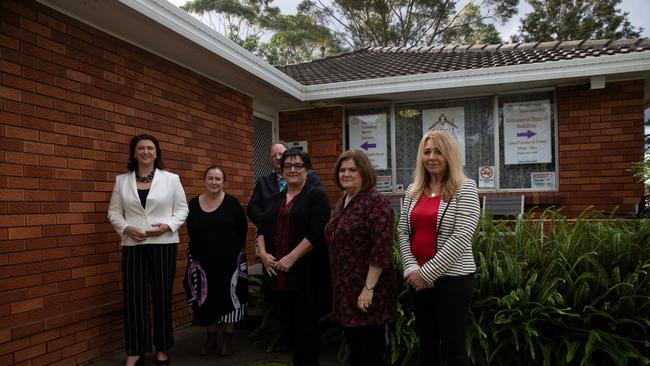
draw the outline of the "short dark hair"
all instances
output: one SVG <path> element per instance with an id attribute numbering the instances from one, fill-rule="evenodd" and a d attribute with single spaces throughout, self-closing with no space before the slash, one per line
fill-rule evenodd
<path id="1" fill-rule="evenodd" d="M 283 170 L 284 168 L 284 163 L 287 158 L 296 156 L 300 157 L 305 165 L 305 167 L 307 170 L 311 169 L 312 165 L 311 164 L 311 159 L 308 153 L 300 149 L 294 148 L 290 148 L 292 149 L 285 150 L 280 161 L 280 165 Z"/>
<path id="2" fill-rule="evenodd" d="M 129 171 L 133 171 L 137 170 L 138 166 L 138 162 L 135 156 L 135 152 L 136 146 L 139 142 L 143 140 L 147 140 L 152 141 L 154 145 L 156 150 L 156 158 L 154 162 L 154 168 L 162 170 L 165 168 L 164 163 L 162 157 L 162 151 L 160 147 L 159 141 L 154 136 L 147 134 L 141 134 L 133 137 L 130 142 L 129 152 L 129 156 L 127 164 L 127 168 Z"/>
<path id="3" fill-rule="evenodd" d="M 360 173 L 363 182 L 360 191 L 375 187 L 376 183 L 376 173 L 368 157 L 364 152 L 357 150 L 348 150 L 340 155 L 336 162 L 333 176 L 335 184 L 341 189 L 343 189 L 340 183 L 338 173 L 343 162 L 347 160 L 352 160 Z"/>
<path id="4" fill-rule="evenodd" d="M 219 170 L 222 174 L 224 183 L 226 180 L 226 174 L 222 167 L 220 166 L 214 165 L 207 168 L 204 173 L 203 176 L 204 180 L 206 178 L 207 174 L 210 170 Z"/>

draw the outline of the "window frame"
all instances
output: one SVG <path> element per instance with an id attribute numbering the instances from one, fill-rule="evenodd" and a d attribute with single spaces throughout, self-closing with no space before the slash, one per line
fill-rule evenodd
<path id="1" fill-rule="evenodd" d="M 348 110 L 356 110 L 386 108 L 389 127 L 387 132 L 391 135 L 387 139 L 390 151 L 390 170 L 392 185 L 392 191 L 383 193 L 388 194 L 405 194 L 405 186 L 403 191 L 397 191 L 397 171 L 396 124 L 397 105 L 456 100 L 461 100 L 485 97 L 490 97 L 494 100 L 492 107 L 495 132 L 494 139 L 495 188 L 478 188 L 479 193 L 500 193 L 555 192 L 559 191 L 559 133 L 558 95 L 556 87 L 547 87 L 543 88 L 534 88 L 519 90 L 509 90 L 498 92 L 439 98 L 423 98 L 399 100 L 393 100 L 389 102 L 361 103 L 348 104 L 343 107 L 342 120 L 342 138 L 341 142 L 345 150 L 349 149 L 347 142 Z M 554 160 L 555 186 L 551 188 L 501 188 L 501 171 L 500 167 L 501 161 L 500 151 L 502 120 L 499 113 L 499 105 L 502 97 L 516 95 L 542 93 L 552 92 L 553 139 L 554 147 L 552 151 Z"/>

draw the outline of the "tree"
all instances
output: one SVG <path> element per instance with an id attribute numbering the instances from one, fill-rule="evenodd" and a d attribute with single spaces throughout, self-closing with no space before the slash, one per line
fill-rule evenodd
<path id="1" fill-rule="evenodd" d="M 304 0 L 301 6 L 322 25 L 326 26 L 346 44 L 355 49 L 371 46 L 392 46 L 429 45 L 440 44 L 447 40 L 456 40 L 477 42 L 494 41 L 497 34 L 495 27 L 487 24 L 488 21 L 505 22 L 515 14 L 519 0 L 494 0 L 470 1 L 458 11 L 457 6 L 460 1 L 454 0 L 333 0 L 330 6 L 320 0 Z"/>
<path id="2" fill-rule="evenodd" d="M 262 13 L 268 6 L 269 1 L 262 0 L 189 0 L 180 8 L 188 12 L 197 14 L 206 17 L 211 27 L 249 51 L 259 55 L 259 43 L 264 31 L 258 24 L 258 20 Z"/>
<path id="3" fill-rule="evenodd" d="M 324 26 L 317 24 L 316 20 L 299 7 L 297 15 L 285 15 L 273 12 L 269 12 L 264 16 L 260 18 L 260 24 L 272 34 L 267 42 L 260 46 L 264 57 L 270 64 L 287 64 L 305 62 L 342 52 L 338 39 Z"/>
<path id="4" fill-rule="evenodd" d="M 532 42 L 536 41 L 592 39 L 617 38 L 638 38 L 643 29 L 633 27 L 627 18 L 628 13 L 618 8 L 622 0 L 527 0 L 534 10 L 521 19 L 521 25 L 518 30 L 518 34 L 512 37 L 513 42 Z"/>
<path id="5" fill-rule="evenodd" d="M 470 3 L 463 10 L 458 17 L 458 21 L 460 25 L 447 30 L 442 36 L 442 44 L 459 44 L 466 45 L 486 43 L 489 44 L 497 44 L 502 42 L 499 32 L 492 23 L 488 24 L 481 20 L 480 7 Z"/>

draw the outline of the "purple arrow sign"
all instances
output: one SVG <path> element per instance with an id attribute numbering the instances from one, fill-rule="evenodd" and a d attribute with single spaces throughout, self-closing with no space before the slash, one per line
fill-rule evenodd
<path id="1" fill-rule="evenodd" d="M 367 151 L 368 151 L 369 148 L 374 148 L 378 145 L 369 143 L 367 141 L 365 142 L 360 146 Z"/>
<path id="2" fill-rule="evenodd" d="M 525 137 L 529 139 L 530 138 L 536 135 L 536 133 L 534 131 L 528 130 L 525 132 L 519 133 L 518 132 L 516 136 L 519 137 Z"/>

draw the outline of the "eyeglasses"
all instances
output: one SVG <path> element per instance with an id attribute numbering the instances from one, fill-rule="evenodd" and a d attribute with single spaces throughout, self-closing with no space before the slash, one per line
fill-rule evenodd
<path id="1" fill-rule="evenodd" d="M 296 171 L 299 171 L 306 167 L 304 163 L 289 164 L 291 163 L 285 163 L 283 167 L 283 170 L 287 171 L 291 171 L 293 167 Z"/>

